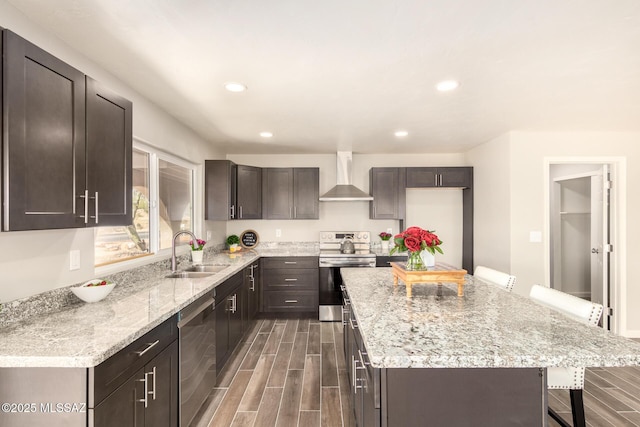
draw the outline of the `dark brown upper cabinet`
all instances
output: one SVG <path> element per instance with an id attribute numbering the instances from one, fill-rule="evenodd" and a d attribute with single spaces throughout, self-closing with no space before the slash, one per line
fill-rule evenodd
<path id="1" fill-rule="evenodd" d="M 265 219 L 319 219 L 319 168 L 264 168 L 263 173 L 263 210 Z"/>
<path id="2" fill-rule="evenodd" d="M 370 219 L 404 219 L 405 215 L 406 204 L 405 179 L 404 168 L 382 167 L 384 168 L 370 168 L 370 193 L 374 199 L 370 203 Z"/>
<path id="3" fill-rule="evenodd" d="M 237 219 L 258 219 L 262 218 L 262 169 L 258 167 L 239 165 L 237 167 Z"/>
<path id="4" fill-rule="evenodd" d="M 2 66 L 3 95 L 2 114 L 4 126 L 2 137 L 3 151 L 6 156 L 3 161 L 3 231 L 68 228 L 98 225 L 128 225 L 131 221 L 131 103 L 117 97 L 118 106 L 105 106 L 102 100 L 116 99 L 92 82 L 88 94 L 85 74 L 8 30 L 2 32 L 3 61 Z"/>
<path id="5" fill-rule="evenodd" d="M 84 201 L 89 201 L 86 211 L 88 218 L 84 221 L 89 225 L 131 225 L 132 205 L 132 102 L 111 91 L 95 80 L 86 77 L 86 124 L 87 136 L 86 153 L 85 194 L 77 194 Z M 79 182 L 83 177 L 78 177 Z"/>
<path id="6" fill-rule="evenodd" d="M 413 188 L 449 187 L 457 187 L 464 188 L 472 186 L 472 169 L 468 167 L 411 167 L 406 169 L 406 188 Z"/>
<path id="7" fill-rule="evenodd" d="M 262 219 L 262 172 L 261 168 L 236 164 L 228 160 L 205 160 L 205 220 Z"/>

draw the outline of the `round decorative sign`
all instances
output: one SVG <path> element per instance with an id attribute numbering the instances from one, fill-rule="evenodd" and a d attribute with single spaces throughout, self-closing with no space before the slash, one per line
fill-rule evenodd
<path id="1" fill-rule="evenodd" d="M 245 230 L 240 236 L 240 244 L 243 248 L 247 249 L 251 249 L 255 247 L 259 242 L 259 236 L 257 232 L 253 230 Z"/>

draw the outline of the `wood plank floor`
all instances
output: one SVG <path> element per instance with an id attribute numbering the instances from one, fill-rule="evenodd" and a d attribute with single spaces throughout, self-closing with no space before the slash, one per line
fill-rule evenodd
<path id="1" fill-rule="evenodd" d="M 342 343 L 342 326 L 340 322 L 320 322 L 315 319 L 265 319 L 256 321 L 227 364 L 199 415 L 198 427 L 275 427 L 284 426 L 317 427 L 355 427 L 349 395 L 349 388 Z M 587 426 L 640 426 L 640 368 L 636 367 L 587 369 L 584 397 Z M 567 391 L 553 390 L 549 392 L 549 404 L 564 418 L 571 422 L 569 395 Z M 549 427 L 558 427 L 557 423 L 549 417 Z"/>
<path id="2" fill-rule="evenodd" d="M 354 427 L 355 423 L 349 400 L 349 388 L 342 342 L 342 324 L 338 322 L 320 322 L 316 319 L 264 319 L 256 321 L 219 376 L 217 387 L 213 389 L 198 416 L 197 427 L 239 427 L 314 426 Z"/>

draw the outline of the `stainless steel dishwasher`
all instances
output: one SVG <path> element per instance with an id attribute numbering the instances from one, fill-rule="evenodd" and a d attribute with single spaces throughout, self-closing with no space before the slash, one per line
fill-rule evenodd
<path id="1" fill-rule="evenodd" d="M 180 312 L 178 321 L 179 335 L 180 369 L 179 367 L 180 385 L 179 393 L 180 399 L 180 425 L 184 427 L 189 426 L 193 421 L 200 408 L 216 384 L 216 358 L 215 325 L 215 300 L 213 291 L 198 299 Z"/>

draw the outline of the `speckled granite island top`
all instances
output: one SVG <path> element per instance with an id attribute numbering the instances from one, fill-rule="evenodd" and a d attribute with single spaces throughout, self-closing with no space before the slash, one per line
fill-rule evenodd
<path id="1" fill-rule="evenodd" d="M 405 287 L 402 282 L 394 289 L 391 268 L 378 268 L 374 269 L 342 268 L 341 272 L 363 340 L 373 368 L 481 368 L 494 367 L 617 366 L 640 365 L 640 344 L 615 335 L 596 327 L 588 327 L 521 296 L 475 279 L 466 275 L 465 295 L 458 298 L 456 284 L 419 284 L 413 286 L 413 297 L 407 299 Z"/>
<path id="2" fill-rule="evenodd" d="M 119 284 L 105 300 L 90 304 L 83 303 L 67 310 L 45 315 L 41 315 L 0 328 L 0 368 L 15 367 L 94 367 L 164 321 L 262 256 L 318 256 L 317 251 L 267 249 L 231 257 L 227 254 L 216 254 L 205 257 L 205 263 L 229 266 L 222 271 L 207 277 L 192 279 L 170 279 L 163 277 L 171 272 L 165 269 L 150 273 L 148 277 L 135 283 Z"/>

